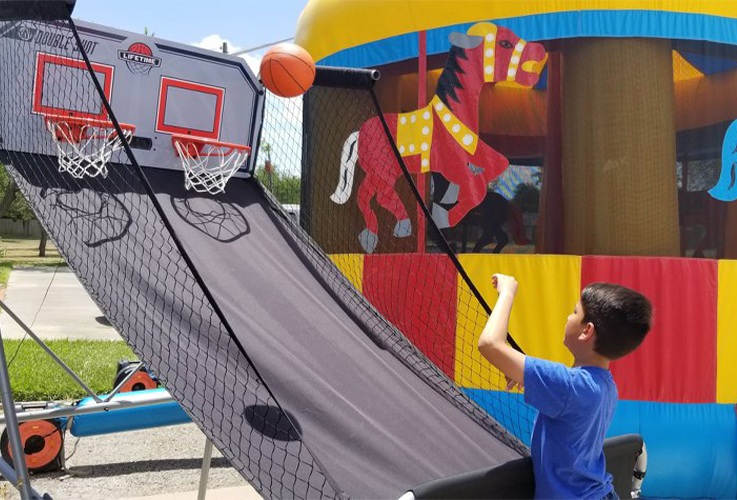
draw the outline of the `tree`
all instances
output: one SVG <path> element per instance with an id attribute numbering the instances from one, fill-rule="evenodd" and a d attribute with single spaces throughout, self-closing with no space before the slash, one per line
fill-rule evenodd
<path id="1" fill-rule="evenodd" d="M 13 179 L 9 179 L 6 185 L 3 187 L 4 191 L 2 197 L 0 201 L 0 219 L 9 211 L 15 200 L 17 194 L 19 190 Z M 8 177 L 3 166 L 2 172 Z"/>
<path id="2" fill-rule="evenodd" d="M 37 219 L 15 182 L 9 175 L 6 170 L 4 165 L 0 164 L 0 218 L 7 218 L 15 221 L 20 220 L 25 222 Z M 45 257 L 48 236 L 45 230 L 41 227 L 41 237 L 39 245 L 39 257 Z"/>
<path id="3" fill-rule="evenodd" d="M 26 221 L 35 219 L 33 212 L 18 188 L 14 181 L 7 172 L 4 165 L 0 164 L 0 218 L 9 218 L 15 220 L 19 220 Z"/>
<path id="4" fill-rule="evenodd" d="M 270 191 L 273 191 L 273 182 L 274 168 L 271 159 L 271 147 L 269 143 L 263 142 L 261 146 L 261 150 L 265 153 L 266 159 L 262 165 L 263 173 L 267 180 L 266 184 Z"/>
<path id="5" fill-rule="evenodd" d="M 285 171 L 277 165 L 273 163 L 271 155 L 272 149 L 270 145 L 266 142 L 262 142 L 260 148 L 266 157 L 264 161 L 256 167 L 255 175 L 274 195 L 281 204 L 300 204 L 300 198 L 301 180 L 299 176 Z"/>

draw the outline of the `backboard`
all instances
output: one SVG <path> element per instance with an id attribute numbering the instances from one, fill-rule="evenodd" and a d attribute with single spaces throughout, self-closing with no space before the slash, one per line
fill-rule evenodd
<path id="1" fill-rule="evenodd" d="M 87 68 L 83 60 L 40 52 L 37 51 L 35 64 L 32 111 L 35 114 L 67 115 L 99 120 L 107 120 L 107 112 L 99 95 L 96 91 L 92 80 L 86 76 Z M 92 66 L 108 101 L 111 95 L 114 67 L 93 62 Z M 80 85 L 79 91 L 89 98 L 82 100 L 73 95 L 58 92 L 65 81 L 78 81 Z M 84 75 L 73 75 L 80 72 Z"/>
<path id="2" fill-rule="evenodd" d="M 183 170 L 171 140 L 173 134 L 191 135 L 217 141 L 252 146 L 257 139 L 263 110 L 263 94 L 260 84 L 243 59 L 236 57 L 77 20 L 77 29 L 100 86 L 119 122 L 135 125 L 135 134 L 130 143 L 137 161 L 141 166 Z M 5 53 L 16 53 L 19 57 L 0 61 L 0 87 L 20 86 L 28 91 L 7 93 L 0 101 L 0 147 L 7 150 L 55 156 L 54 143 L 45 131 L 44 116 L 50 114 L 102 120 L 110 119 L 71 32 L 65 25 L 28 21 L 0 22 L 0 41 Z M 245 176 L 246 165 L 236 175 Z M 119 161 L 128 161 L 124 154 Z"/>
<path id="3" fill-rule="evenodd" d="M 200 137 L 217 140 L 220 136 L 220 131 L 223 113 L 223 106 L 225 94 L 225 88 L 166 77 L 162 77 L 160 83 L 156 125 L 156 132 L 172 134 L 196 135 Z"/>

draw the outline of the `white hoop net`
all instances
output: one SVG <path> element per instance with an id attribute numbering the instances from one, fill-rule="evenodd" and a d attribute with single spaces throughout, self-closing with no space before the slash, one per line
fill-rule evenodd
<path id="1" fill-rule="evenodd" d="M 70 120 L 65 117 L 46 116 L 46 125 L 56 145 L 58 159 L 59 171 L 67 173 L 76 178 L 103 176 L 108 177 L 107 164 L 110 160 L 113 153 L 122 147 L 122 141 L 110 122 L 76 119 Z M 130 140 L 135 128 L 130 125 L 120 124 L 126 141 Z"/>
<path id="2" fill-rule="evenodd" d="M 223 192 L 229 179 L 242 165 L 250 152 L 250 147 L 192 138 L 173 138 L 173 144 L 182 162 L 185 174 L 185 186 L 187 190 L 191 189 L 197 192 L 215 194 Z"/>

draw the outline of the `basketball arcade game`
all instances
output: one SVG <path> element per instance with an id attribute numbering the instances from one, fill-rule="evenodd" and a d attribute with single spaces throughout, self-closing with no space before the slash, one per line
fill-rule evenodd
<path id="1" fill-rule="evenodd" d="M 33 19 L 65 19 L 75 3 L 69 0 L 52 2 L 0 2 L 0 91 L 0 144 L 3 164 L 13 165 L 13 154 L 56 163 L 61 176 L 71 179 L 107 179 L 111 169 L 155 168 L 180 171 L 185 189 L 211 196 L 224 191 L 230 176 L 248 177 L 252 161 L 248 156 L 259 132 L 263 101 L 261 87 L 242 59 L 82 22 L 70 25 Z M 139 367 L 128 372 L 109 395 L 97 395 L 3 304 L 10 316 L 83 388 L 90 397 L 72 406 L 52 404 L 37 406 L 13 405 L 4 353 L 0 378 L 8 434 L 0 472 L 20 489 L 23 498 L 39 497 L 30 489 L 25 460 L 16 461 L 15 472 L 8 464 L 13 455 L 25 458 L 30 449 L 38 461 L 28 464 L 38 471 L 61 460 L 64 425 L 83 422 L 84 415 L 120 409 L 133 410 L 156 404 L 156 410 L 175 409 L 157 423 L 141 419 L 139 428 L 182 423 L 190 419 L 165 390 L 156 389 L 132 395 L 120 394 L 121 389 L 139 374 Z M 104 210 L 104 206 L 81 207 L 85 216 Z M 89 435 L 126 430 L 114 424 L 101 432 L 93 430 Z M 32 420 L 39 424 L 19 430 L 19 424 Z M 119 121 L 109 115 L 112 109 Z"/>
<path id="2" fill-rule="evenodd" d="M 100 99 L 119 139 L 126 135 L 115 116 L 122 106 L 119 122 L 132 125 L 130 145 L 123 139 L 105 167 L 77 177 L 59 166 L 54 140 L 42 116 L 32 113 L 32 99 L 36 70 L 34 45 L 3 41 L 0 36 L 0 66 L 18 57 L 16 77 L 0 73 L 0 114 L 14 117 L 1 119 L 2 160 L 67 261 L 108 318 L 228 460 L 255 487 L 269 497 L 387 497 L 427 477 L 469 468 L 492 454 L 491 464 L 520 456 L 520 446 L 490 418 L 482 414 L 394 329 L 379 316 L 309 239 L 301 239 L 275 215 L 270 199 L 257 183 L 233 178 L 222 194 L 186 190 L 182 170 L 176 170 L 171 137 L 156 124 L 177 125 L 169 116 L 171 95 L 163 111 L 154 96 L 148 123 L 135 118 L 144 91 L 127 101 L 118 99 L 118 76 L 128 70 L 114 56 L 109 109 L 105 98 Z M 64 78 L 48 77 L 40 102 L 53 107 L 53 99 L 66 99 L 64 108 L 83 113 L 102 113 L 94 90 L 104 97 L 106 87 L 92 63 L 110 65 L 96 46 L 86 62 L 95 79 L 66 65 L 57 68 Z M 64 40 L 66 23 L 23 22 L 30 29 L 56 31 L 49 39 Z M 98 34 L 76 31 L 69 21 L 78 48 L 95 42 Z M 161 148 L 169 149 L 170 168 L 145 160 Z M 256 95 L 254 106 L 239 109 L 260 126 L 261 101 Z M 226 105 L 218 141 L 249 145 L 223 133 L 229 109 Z M 419 457 L 431 433 L 441 453 Z M 344 467 L 365 462 L 367 448 L 376 450 L 373 467 Z M 214 127 L 195 122 L 196 115 L 184 126 L 211 133 Z M 346 350 L 346 363 L 335 363 L 334 346 Z M 429 383 L 435 375 L 445 384 L 440 391 Z M 70 137 L 84 139 L 88 132 L 71 130 Z M 176 80 L 195 80 L 184 75 L 166 74 Z M 22 456 L 17 434 L 12 448 Z M 174 85 L 173 97 L 188 91 Z M 130 48 L 131 40 L 122 40 L 122 50 Z M 72 58 L 67 52 L 46 52 Z M 295 306 L 284 315 L 284 304 Z M 218 82 L 199 81 L 214 87 Z M 249 137 L 258 135 L 254 125 Z"/>

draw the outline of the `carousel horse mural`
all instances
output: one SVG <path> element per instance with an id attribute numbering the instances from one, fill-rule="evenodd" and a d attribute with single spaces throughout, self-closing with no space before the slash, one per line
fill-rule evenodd
<path id="1" fill-rule="evenodd" d="M 507 168 L 509 160 L 479 139 L 479 99 L 482 88 L 486 83 L 509 81 L 528 87 L 535 85 L 548 57 L 542 44 L 525 42 L 507 28 L 484 22 L 473 25 L 466 33 L 451 33 L 450 38 L 451 47 L 446 65 L 439 78 L 436 93 L 427 106 L 412 112 L 384 115 L 394 142 L 410 173 L 415 175 L 436 172 L 459 187 L 458 202 L 448 210 L 434 210 L 433 217 L 440 228 L 454 226 L 487 195 L 487 185 Z M 344 204 L 350 199 L 356 162 L 360 164 L 366 175 L 358 188 L 358 205 L 367 226 L 359 233 L 359 241 L 365 252 L 372 253 L 378 244 L 378 220 L 370 204 L 375 196 L 380 206 L 391 212 L 397 221 L 393 233 L 397 238 L 412 235 L 412 226 L 407 212 L 395 189 L 396 180 L 402 173 L 391 143 L 385 134 L 379 117 L 372 117 L 348 137 L 343 146 L 339 184 L 330 199 L 337 204 Z"/>
<path id="2" fill-rule="evenodd" d="M 473 227 L 481 230 L 470 253 L 481 253 L 492 241 L 496 243 L 491 253 L 500 253 L 510 243 L 510 235 L 516 245 L 526 245 L 530 243 L 525 232 L 522 212 L 519 207 L 499 193 L 494 191 L 488 191 L 483 200 L 469 211 L 458 223 L 455 227 L 442 228 L 441 231 L 455 253 L 468 253 L 469 233 Z M 450 183 L 438 174 L 432 174 L 433 212 L 440 210 L 447 210 L 456 202 L 457 190 L 451 187 Z"/>

